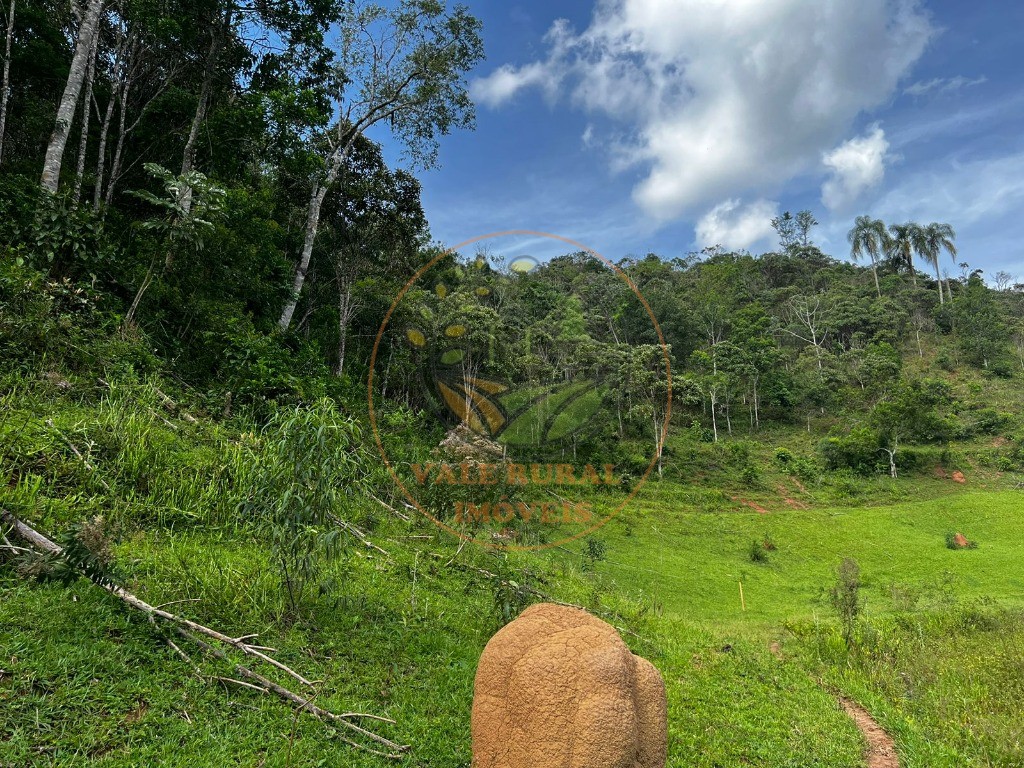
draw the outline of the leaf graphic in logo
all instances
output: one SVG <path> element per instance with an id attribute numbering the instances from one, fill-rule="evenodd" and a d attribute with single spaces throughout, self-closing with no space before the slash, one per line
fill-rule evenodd
<path id="1" fill-rule="evenodd" d="M 505 392 L 506 387 L 498 383 L 476 378 L 466 378 L 459 384 L 451 384 L 438 380 L 437 386 L 449 409 L 463 422 L 479 434 L 497 435 L 505 425 L 506 419 L 501 406 L 488 396 Z"/>
<path id="2" fill-rule="evenodd" d="M 538 387 L 512 392 L 502 399 L 508 413 L 508 423 L 501 435 L 501 442 L 511 446 L 526 446 L 564 439 L 589 422 L 601 407 L 603 392 L 592 380 L 580 380 L 559 386 Z"/>

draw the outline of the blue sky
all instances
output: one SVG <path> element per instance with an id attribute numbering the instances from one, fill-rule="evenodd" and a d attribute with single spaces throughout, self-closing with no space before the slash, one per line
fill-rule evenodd
<path id="1" fill-rule="evenodd" d="M 469 77 L 478 113 L 477 129 L 443 138 L 439 168 L 421 173 L 424 204 L 435 238 L 449 245 L 489 232 L 511 229 L 543 230 L 576 240 L 612 259 L 654 252 L 668 259 L 713 244 L 760 253 L 776 245 L 768 220 L 779 211 L 811 209 L 820 222 L 815 239 L 826 252 L 847 256 L 845 235 L 856 215 L 867 213 L 887 221 L 949 221 L 957 231 L 960 259 L 992 276 L 1001 269 L 1024 278 L 1024 57 L 1016 49 L 1024 22 L 1024 5 L 1018 1 L 904 0 L 603 0 L 599 2 L 470 2 L 470 10 L 483 21 L 487 59 Z M 502 247 L 545 258 L 563 249 L 553 243 L 503 240 Z"/>

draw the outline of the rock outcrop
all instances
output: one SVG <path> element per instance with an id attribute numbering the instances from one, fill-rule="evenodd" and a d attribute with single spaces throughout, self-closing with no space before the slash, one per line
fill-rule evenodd
<path id="1" fill-rule="evenodd" d="M 532 606 L 491 638 L 482 655 L 476 675 L 471 724 L 474 768 L 664 768 L 667 759 L 666 696 L 663 680 L 653 664 L 631 653 L 613 627 L 582 610 L 551 604 L 539 604 Z"/>

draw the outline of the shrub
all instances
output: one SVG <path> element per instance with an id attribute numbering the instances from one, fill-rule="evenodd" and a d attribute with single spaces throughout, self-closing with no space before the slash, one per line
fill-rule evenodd
<path id="1" fill-rule="evenodd" d="M 699 421 L 693 420 L 687 430 L 687 434 L 694 440 L 700 442 L 710 443 L 714 441 L 714 435 L 713 431 L 702 426 Z"/>
<path id="2" fill-rule="evenodd" d="M 846 468 L 863 475 L 870 475 L 877 470 L 880 458 L 879 447 L 879 435 L 867 427 L 856 427 L 847 434 L 827 437 L 819 443 L 818 449 L 828 469 L 834 470 Z"/>
<path id="3" fill-rule="evenodd" d="M 762 542 L 755 539 L 752 542 L 749 551 L 749 557 L 752 562 L 760 564 L 767 563 L 769 559 L 768 552 L 766 548 Z"/>
<path id="4" fill-rule="evenodd" d="M 344 543 L 344 534 L 337 520 L 344 519 L 352 496 L 364 487 L 370 464 L 357 447 L 361 436 L 359 427 L 355 421 L 340 414 L 331 400 L 323 400 L 309 407 L 280 410 L 270 419 L 252 461 L 253 473 L 241 479 L 238 491 L 242 498 L 238 509 L 250 516 L 258 531 L 267 541 L 280 572 L 280 581 L 289 615 L 297 616 L 312 589 L 325 588 L 320 579 L 324 561 L 338 555 Z"/>
<path id="5" fill-rule="evenodd" d="M 957 532 L 948 531 L 945 536 L 945 543 L 947 548 L 953 550 L 974 549 L 978 546 L 976 542 L 968 540 L 961 534 Z"/>
<path id="6" fill-rule="evenodd" d="M 847 557 L 843 559 L 836 573 L 836 579 L 829 593 L 830 601 L 840 620 L 843 638 L 848 648 L 852 648 L 854 644 L 857 622 L 863 608 L 863 603 L 860 593 L 862 584 L 859 564 L 852 558 Z"/>
<path id="7" fill-rule="evenodd" d="M 935 361 L 939 368 L 947 372 L 952 372 L 955 368 L 955 364 L 947 352 L 943 351 L 938 354 Z"/>
<path id="8" fill-rule="evenodd" d="M 605 559 L 606 553 L 606 545 L 603 540 L 594 538 L 588 538 L 584 550 L 584 569 L 592 569 L 597 562 Z"/>
<path id="9" fill-rule="evenodd" d="M 794 454 L 788 449 L 784 447 L 781 447 L 775 450 L 774 457 L 775 461 L 782 467 L 785 468 L 790 466 L 794 459 Z"/>
<path id="10" fill-rule="evenodd" d="M 740 475 L 744 485 L 751 488 L 755 488 L 761 486 L 761 473 L 759 469 L 756 465 L 751 463 L 744 466 L 740 471 Z"/>

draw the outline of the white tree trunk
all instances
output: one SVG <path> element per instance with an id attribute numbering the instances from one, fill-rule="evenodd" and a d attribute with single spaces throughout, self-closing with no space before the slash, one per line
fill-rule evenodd
<path id="1" fill-rule="evenodd" d="M 104 0 L 90 0 L 79 29 L 68 78 L 57 112 L 53 131 L 47 149 L 41 179 L 41 186 L 43 190 L 52 194 L 56 193 L 59 185 L 61 167 L 70 127 L 76 111 L 92 48 L 94 39 L 98 31 Z"/>
<path id="2" fill-rule="evenodd" d="M 97 33 L 94 37 L 86 75 L 86 90 L 83 103 L 80 138 L 78 150 L 76 171 L 72 195 L 72 204 L 77 207 L 83 181 L 88 143 L 89 130 L 92 106 L 94 81 L 99 45 L 99 34 Z"/>
<path id="3" fill-rule="evenodd" d="M 115 87 L 111 91 L 100 132 L 98 150 L 98 154 L 93 194 L 93 211 L 99 212 L 101 203 L 106 166 L 106 150 L 110 127 L 119 88 Z"/>
<path id="4" fill-rule="evenodd" d="M 348 276 L 338 274 L 339 308 L 339 328 L 338 361 L 335 375 L 341 376 L 343 372 L 346 354 L 348 330 L 349 325 L 358 308 L 353 296 L 352 285 L 352 279 Z"/>
<path id="5" fill-rule="evenodd" d="M 124 142 L 126 133 L 125 129 L 127 105 L 129 94 L 130 83 L 126 80 L 121 91 L 119 99 L 119 116 L 118 135 L 104 197 L 104 204 L 108 206 L 111 204 L 117 182 L 121 174 L 121 170 Z"/>
<path id="6" fill-rule="evenodd" d="M 12 43 L 13 38 L 16 4 L 16 0 L 11 0 L 7 17 L 5 52 L 0 98 L 0 163 L 2 163 L 3 155 L 3 145 L 5 133 L 7 109 L 10 90 L 10 70 Z"/>
<path id="7" fill-rule="evenodd" d="M 230 30 L 234 8 L 228 7 L 220 30 L 214 29 L 204 65 L 204 72 L 199 97 L 182 157 L 181 177 L 195 169 L 196 147 L 200 130 L 206 118 L 208 112 L 219 53 Z M 181 195 L 181 206 L 186 216 L 190 213 L 193 195 L 191 186 L 184 186 Z"/>

